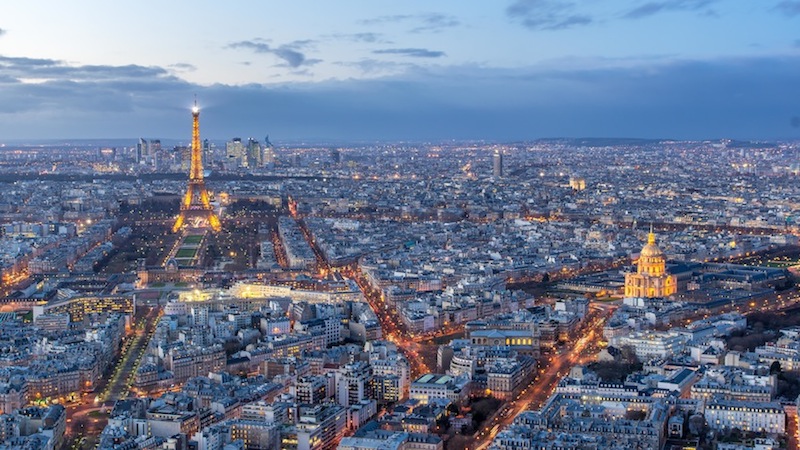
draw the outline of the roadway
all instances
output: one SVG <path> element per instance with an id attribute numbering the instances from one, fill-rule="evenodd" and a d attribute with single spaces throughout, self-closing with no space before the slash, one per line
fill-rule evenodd
<path id="1" fill-rule="evenodd" d="M 84 394 L 79 402 L 67 405 L 67 422 L 66 433 L 72 440 L 69 449 L 76 449 L 83 448 L 88 440 L 93 442 L 106 426 L 107 420 L 107 411 L 111 409 L 117 400 L 128 397 L 132 385 L 134 381 L 135 374 L 162 313 L 160 308 L 149 307 L 143 317 L 137 321 L 132 337 L 128 339 L 113 365 L 113 370 L 110 377 L 101 379 L 96 390 L 99 394 Z"/>
<path id="2" fill-rule="evenodd" d="M 785 433 L 787 440 L 787 449 L 798 449 L 798 440 L 800 431 L 798 428 L 798 412 L 796 407 L 792 408 L 787 408 L 786 426 Z"/>
<path id="3" fill-rule="evenodd" d="M 337 268 L 343 275 L 356 281 L 364 297 L 378 318 L 384 339 L 394 343 L 398 349 L 406 358 L 410 365 L 412 379 L 434 371 L 431 364 L 425 362 L 425 354 L 423 346 L 416 341 L 422 337 L 409 332 L 401 321 L 395 309 L 386 303 L 379 292 L 371 287 L 364 275 L 356 265 Z M 321 274 L 327 274 L 331 272 L 332 268 L 325 258 L 315 241 L 311 232 L 303 220 L 299 219 L 297 223 L 308 244 L 316 256 L 318 269 Z"/>
<path id="4" fill-rule="evenodd" d="M 422 353 L 423 349 L 421 344 L 417 342 L 418 336 L 409 333 L 399 318 L 399 315 L 393 307 L 388 306 L 378 291 L 370 286 L 360 269 L 353 270 L 345 268 L 342 273 L 355 280 L 365 298 L 376 315 L 379 321 L 384 339 L 394 343 L 410 364 L 412 380 L 424 374 L 434 372 L 432 364 L 426 363 Z"/>
<path id="5" fill-rule="evenodd" d="M 595 358 L 596 354 L 600 349 L 597 344 L 601 341 L 603 328 L 607 320 L 613 313 L 617 306 L 613 304 L 593 303 L 591 309 L 575 336 L 580 336 L 574 344 L 554 354 L 544 357 L 540 362 L 538 371 L 531 383 L 518 394 L 512 402 L 507 402 L 491 417 L 485 422 L 480 430 L 476 431 L 471 448 L 480 449 L 487 448 L 498 433 L 512 422 L 517 415 L 523 411 L 539 409 L 552 394 L 561 378 L 567 374 L 574 365 L 587 363 Z"/>

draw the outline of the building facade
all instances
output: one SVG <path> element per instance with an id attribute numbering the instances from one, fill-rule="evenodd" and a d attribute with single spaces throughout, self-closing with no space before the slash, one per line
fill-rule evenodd
<path id="1" fill-rule="evenodd" d="M 648 235 L 648 241 L 641 251 L 637 264 L 637 272 L 625 274 L 625 296 L 649 298 L 665 297 L 677 293 L 677 283 L 676 276 L 666 273 L 666 259 L 661 249 L 657 246 L 655 234 L 651 231 Z"/>

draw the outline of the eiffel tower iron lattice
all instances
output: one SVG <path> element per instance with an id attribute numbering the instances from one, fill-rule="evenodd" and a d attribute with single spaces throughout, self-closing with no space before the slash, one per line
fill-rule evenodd
<path id="1" fill-rule="evenodd" d="M 209 195 L 205 186 L 202 159 L 203 154 L 200 142 L 199 127 L 199 117 L 200 111 L 195 102 L 192 111 L 193 123 L 191 149 L 190 175 L 187 190 L 182 200 L 179 214 L 173 226 L 173 233 L 184 227 L 201 228 L 209 228 L 216 232 L 220 231 L 221 227 L 220 220 L 210 203 Z"/>

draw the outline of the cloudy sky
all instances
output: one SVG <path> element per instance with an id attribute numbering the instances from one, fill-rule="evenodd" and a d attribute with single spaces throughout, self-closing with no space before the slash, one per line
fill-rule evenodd
<path id="1" fill-rule="evenodd" d="M 26 0 L 0 3 L 0 139 L 149 137 L 180 138 L 188 133 L 188 109 L 195 93 L 202 108 L 202 135 L 215 139 L 270 134 L 274 141 L 306 139 L 383 140 L 469 139 L 510 140 L 552 137 L 746 138 L 765 139 L 800 138 L 800 0 L 425 0 L 159 1 L 113 2 L 97 0 L 53 1 Z"/>

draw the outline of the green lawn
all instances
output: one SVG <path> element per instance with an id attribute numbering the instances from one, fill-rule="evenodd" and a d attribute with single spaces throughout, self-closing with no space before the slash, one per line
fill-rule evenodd
<path id="1" fill-rule="evenodd" d="M 188 258 L 190 259 L 195 257 L 197 253 L 197 250 L 193 248 L 188 248 L 182 247 L 177 251 L 176 256 L 177 259 L 184 259 Z"/>
<path id="2" fill-rule="evenodd" d="M 184 243 L 189 244 L 194 244 L 194 245 L 198 244 L 202 241 L 203 237 L 203 235 L 189 235 L 184 239 Z"/>

